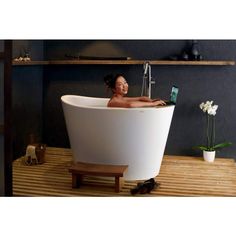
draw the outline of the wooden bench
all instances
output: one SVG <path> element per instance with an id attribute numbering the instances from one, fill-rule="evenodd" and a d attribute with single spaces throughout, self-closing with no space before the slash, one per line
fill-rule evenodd
<path id="1" fill-rule="evenodd" d="M 69 169 L 69 172 L 72 173 L 72 188 L 78 187 L 82 184 L 83 178 L 84 175 L 101 176 L 111 177 L 115 177 L 115 192 L 120 192 L 121 189 L 123 184 L 123 178 L 122 178 L 125 171 L 128 167 L 127 165 L 114 165 L 94 164 L 90 163 L 76 162 L 78 163 L 74 163 Z"/>

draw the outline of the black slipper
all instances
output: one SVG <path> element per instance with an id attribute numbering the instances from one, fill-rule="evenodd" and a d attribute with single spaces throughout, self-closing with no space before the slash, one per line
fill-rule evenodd
<path id="1" fill-rule="evenodd" d="M 147 180 L 142 183 L 138 182 L 136 187 L 130 190 L 131 194 L 133 195 L 138 193 L 143 194 L 150 193 L 152 190 L 157 188 L 160 184 L 155 181 L 154 178 L 150 178 L 152 179 Z"/>

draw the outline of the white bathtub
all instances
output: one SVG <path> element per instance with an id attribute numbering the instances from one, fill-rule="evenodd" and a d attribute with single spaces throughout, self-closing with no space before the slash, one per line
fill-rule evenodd
<path id="1" fill-rule="evenodd" d="M 73 155 L 74 161 L 78 161 L 91 163 L 128 165 L 128 169 L 123 177 L 127 180 L 145 180 L 157 176 L 159 172 L 163 156 L 174 110 L 174 106 L 169 106 L 150 108 L 109 108 L 106 106 L 109 99 L 105 98 L 98 98 L 70 95 L 66 95 L 61 97 L 66 124 Z"/>

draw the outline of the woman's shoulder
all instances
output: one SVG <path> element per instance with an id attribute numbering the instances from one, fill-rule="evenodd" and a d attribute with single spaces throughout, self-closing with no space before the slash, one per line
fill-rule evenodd
<path id="1" fill-rule="evenodd" d="M 113 96 L 115 97 L 112 97 L 109 101 L 107 105 L 109 107 L 126 107 L 126 103 L 125 99 L 119 97 Z"/>
<path id="2" fill-rule="evenodd" d="M 111 107 L 113 102 L 112 99 L 110 99 L 107 104 L 107 107 Z"/>

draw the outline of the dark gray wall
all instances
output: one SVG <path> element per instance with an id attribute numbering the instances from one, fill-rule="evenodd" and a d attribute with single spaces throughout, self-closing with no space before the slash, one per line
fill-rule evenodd
<path id="1" fill-rule="evenodd" d="M 205 120 L 203 115 L 199 108 L 199 104 L 203 101 L 209 100 L 213 100 L 220 106 L 216 118 L 216 142 L 229 141 L 236 143 L 236 137 L 234 133 L 236 129 L 236 125 L 234 121 L 236 116 L 236 109 L 234 105 L 234 92 L 236 88 L 235 77 L 236 79 L 236 66 L 157 66 L 152 66 L 152 74 L 157 83 L 153 88 L 152 97 L 168 98 L 172 84 L 176 84 L 180 89 L 180 91 L 166 147 L 166 154 L 183 155 L 202 155 L 199 151 L 193 150 L 192 147 L 196 145 L 203 144 L 205 140 L 204 125 Z M 109 73 L 123 73 L 127 79 L 130 85 L 129 96 L 139 96 L 141 91 L 142 75 L 142 65 L 77 65 L 59 66 L 58 65 L 45 67 L 43 84 L 44 93 L 43 102 L 44 115 L 43 120 L 43 140 L 50 146 L 69 147 L 68 137 L 66 131 L 64 119 L 61 106 L 60 97 L 64 94 L 76 94 L 92 96 L 107 97 L 106 89 L 103 84 L 103 77 Z M 189 45 L 189 41 L 185 40 L 120 40 L 106 41 L 84 40 L 47 40 L 44 44 L 45 59 L 64 59 L 65 54 L 77 55 L 79 54 L 101 56 L 129 56 L 135 59 L 141 59 L 152 60 L 165 58 L 174 54 L 180 54 L 182 50 Z M 236 60 L 236 40 L 199 40 L 200 50 L 205 60 Z M 236 151 L 236 145 L 221 150 L 218 156 L 235 157 Z"/>
<path id="2" fill-rule="evenodd" d="M 5 190 L 4 189 L 4 137 L 1 133 L 0 136 L 0 196 L 4 195 Z M 4 122 L 4 68 L 3 64 L 0 59 L 0 124 L 3 124 Z M 4 48 L 3 46 L 4 44 L 3 40 L 0 40 L 0 52 L 3 52 Z"/>
<path id="3" fill-rule="evenodd" d="M 13 116 L 13 158 L 15 159 L 19 157 L 24 154 L 26 146 L 29 144 L 29 135 L 34 134 L 37 141 L 41 141 L 42 133 L 42 116 L 43 86 L 43 70 L 44 70 L 42 66 L 13 66 L 12 76 Z M 19 57 L 20 55 L 24 56 L 25 50 L 29 52 L 32 60 L 43 60 L 44 56 L 44 48 L 43 41 L 37 40 L 13 40 L 13 57 Z"/>

